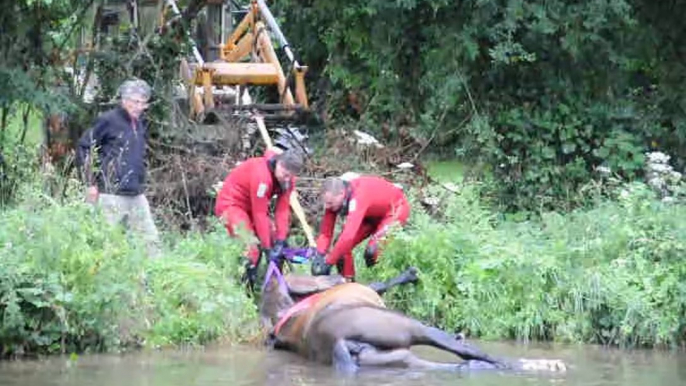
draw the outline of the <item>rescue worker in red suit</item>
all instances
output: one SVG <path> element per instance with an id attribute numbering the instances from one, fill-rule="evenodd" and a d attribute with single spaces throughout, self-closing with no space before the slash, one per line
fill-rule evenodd
<path id="1" fill-rule="evenodd" d="M 269 259 L 279 262 L 289 231 L 291 212 L 289 198 L 294 188 L 296 176 L 303 167 L 303 159 L 298 153 L 272 148 L 261 157 L 250 158 L 232 170 L 224 180 L 222 188 L 217 197 L 215 207 L 215 215 L 221 218 L 231 237 L 237 237 L 237 230 L 242 227 L 258 238 L 259 244 L 250 244 L 245 257 L 246 272 L 243 278 L 252 289 L 254 285 L 262 251 L 266 252 Z M 269 211 L 270 200 L 276 195 L 274 221 L 270 220 Z"/>
<path id="2" fill-rule="evenodd" d="M 324 183 L 322 189 L 322 198 L 324 202 L 325 210 L 317 240 L 317 249 L 311 268 L 313 275 L 329 275 L 332 266 L 336 265 L 340 274 L 350 281 L 354 280 L 355 270 L 352 249 L 366 239 L 370 238 L 364 253 L 366 267 L 375 266 L 384 239 L 390 227 L 395 225 L 404 226 L 410 214 L 410 205 L 402 189 L 398 186 L 380 177 L 374 176 L 358 176 L 353 174 L 352 179 L 340 178 L 328 178 Z M 337 215 L 345 216 L 345 222 L 337 241 L 329 251 Z"/>

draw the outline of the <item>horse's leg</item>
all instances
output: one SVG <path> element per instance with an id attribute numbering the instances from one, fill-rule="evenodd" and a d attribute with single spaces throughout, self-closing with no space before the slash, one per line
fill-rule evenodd
<path id="1" fill-rule="evenodd" d="M 477 360 L 469 360 L 458 363 L 454 363 L 436 362 L 423 359 L 417 356 L 408 349 L 402 349 L 380 350 L 370 344 L 348 340 L 346 343 L 351 354 L 356 361 L 358 366 L 363 367 L 395 367 L 411 369 L 428 370 L 459 371 L 469 369 L 496 369 L 495 365 L 485 362 Z"/>
<path id="2" fill-rule="evenodd" d="M 361 343 L 362 352 L 367 348 L 372 347 L 390 351 L 403 349 L 407 350 L 416 345 L 428 345 L 455 354 L 467 362 L 463 366 L 470 369 L 484 369 L 488 368 L 499 369 L 565 371 L 564 363 L 556 360 L 522 359 L 509 360 L 496 358 L 465 342 L 457 339 L 450 334 L 437 328 L 428 326 L 414 319 L 386 309 L 375 307 L 362 306 L 334 311 L 316 322 L 310 327 L 310 335 L 323 337 L 330 336 L 347 344 L 348 356 L 355 348 L 354 342 Z M 429 365 L 423 362 L 411 362 L 417 365 Z M 399 357 L 392 358 L 395 362 Z"/>
<path id="3" fill-rule="evenodd" d="M 371 345 L 364 345 L 360 351 L 356 352 L 357 364 L 361 367 L 395 367 L 411 369 L 432 370 L 445 370 L 454 371 L 461 370 L 464 366 L 466 362 L 462 363 L 442 363 L 425 360 L 418 357 L 407 349 L 380 350 Z"/>
<path id="4" fill-rule="evenodd" d="M 385 282 L 374 282 L 369 284 L 368 286 L 375 290 L 379 295 L 383 295 L 387 290 L 395 286 L 411 283 L 418 282 L 417 269 L 414 267 L 410 267 L 405 271 L 398 276 L 389 280 Z"/>
<path id="5" fill-rule="evenodd" d="M 501 361 L 462 341 L 458 340 L 443 330 L 433 327 L 424 325 L 418 322 L 419 326 L 413 330 L 412 345 L 423 344 L 428 345 L 451 352 L 466 360 L 478 360 L 496 364 L 502 364 Z"/>
<path id="6" fill-rule="evenodd" d="M 468 360 L 458 363 L 435 362 L 423 359 L 417 356 L 408 349 L 402 349 L 380 350 L 372 345 L 348 340 L 346 343 L 351 354 L 359 367 L 396 367 L 409 369 L 447 371 L 484 370 L 492 370 L 500 368 L 497 365 L 479 360 Z M 535 370 L 554 371 L 566 372 L 566 366 L 559 360 L 525 359 L 521 359 L 512 364 L 514 369 L 528 371 Z"/>
<path id="7" fill-rule="evenodd" d="M 427 344 L 437 348 L 452 352 L 466 360 L 464 366 L 470 369 L 492 369 L 507 368 L 517 370 L 521 370 L 566 371 L 566 366 L 562 361 L 558 360 L 534 359 L 523 359 L 511 360 L 497 359 L 464 342 L 456 339 L 446 332 L 436 328 L 423 325 L 419 323 L 421 327 L 419 328 L 420 332 L 413 337 L 413 344 Z"/>
<path id="8" fill-rule="evenodd" d="M 342 309 L 331 313 L 311 326 L 311 332 L 316 332 L 333 335 L 345 339 L 350 339 L 369 344 L 375 347 L 387 349 L 407 349 L 415 345 L 429 345 L 445 351 L 451 352 L 465 360 L 478 360 L 494 364 L 503 367 L 508 367 L 504 361 L 494 358 L 478 349 L 457 339 L 450 334 L 437 328 L 428 326 L 414 319 L 393 311 L 376 307 L 361 306 L 353 308 Z"/>
<path id="9" fill-rule="evenodd" d="M 348 347 L 346 340 L 342 339 L 339 339 L 334 346 L 332 356 L 332 361 L 335 369 L 339 372 L 346 374 L 352 374 L 357 371 L 358 367 L 353 358 Z"/>

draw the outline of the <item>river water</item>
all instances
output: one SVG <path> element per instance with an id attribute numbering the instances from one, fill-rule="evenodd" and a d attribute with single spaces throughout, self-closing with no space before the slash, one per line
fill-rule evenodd
<path id="1" fill-rule="evenodd" d="M 474 372 L 470 373 L 422 372 L 398 370 L 382 370 L 364 371 L 352 378 L 344 378 L 336 375 L 330 368 L 309 363 L 293 354 L 250 347 L 212 346 L 200 349 L 184 349 L 148 352 L 138 352 L 119 355 L 85 355 L 72 360 L 67 356 L 56 356 L 45 359 L 0 362 L 0 386 L 19 385 L 43 386 L 54 385 L 87 386 L 131 385 L 163 386 L 212 385 L 238 386 L 269 385 L 327 386 L 350 385 L 370 386 L 451 385 L 507 386 L 568 385 L 601 386 L 686 385 L 686 354 L 647 350 L 630 351 L 589 346 L 514 345 L 509 343 L 471 342 L 487 352 L 498 356 L 557 359 L 563 359 L 568 366 L 567 372 L 562 374 L 520 374 L 501 372 Z M 450 360 L 452 358 L 429 347 L 412 350 L 429 359 Z"/>

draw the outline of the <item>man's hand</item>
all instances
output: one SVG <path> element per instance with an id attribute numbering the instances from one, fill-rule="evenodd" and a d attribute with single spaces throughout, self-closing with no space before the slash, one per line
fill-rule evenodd
<path id="1" fill-rule="evenodd" d="M 313 259 L 317 256 L 318 252 L 316 247 L 309 247 L 306 249 L 305 256 L 306 256 L 308 260 Z"/>
<path id="2" fill-rule="evenodd" d="M 364 258 L 366 265 L 368 268 L 373 266 L 376 264 L 376 260 L 377 248 L 378 248 L 377 244 L 372 244 L 367 246 L 364 253 Z"/>
<path id="3" fill-rule="evenodd" d="M 97 186 L 89 186 L 86 190 L 86 201 L 87 203 L 96 204 L 98 200 L 99 194 L 99 192 Z"/>
<path id="4" fill-rule="evenodd" d="M 313 276 L 326 275 L 330 275 L 331 265 L 326 263 L 326 258 L 322 253 L 317 253 L 312 261 L 311 269 L 311 273 Z"/>
<path id="5" fill-rule="evenodd" d="M 254 291 L 254 287 L 257 279 L 257 267 L 252 264 L 248 259 L 244 264 L 245 272 L 241 279 L 241 281 L 249 287 L 250 291 Z"/>
<path id="6" fill-rule="evenodd" d="M 281 259 L 282 259 L 283 251 L 287 243 L 283 240 L 277 240 L 272 247 L 268 254 L 268 259 L 278 265 Z"/>

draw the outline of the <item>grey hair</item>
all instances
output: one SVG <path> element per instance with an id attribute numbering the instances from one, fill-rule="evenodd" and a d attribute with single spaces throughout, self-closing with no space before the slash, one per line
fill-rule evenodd
<path id="1" fill-rule="evenodd" d="M 127 99 L 135 95 L 141 96 L 147 100 L 151 97 L 151 88 L 148 83 L 143 80 L 139 79 L 131 79 L 127 80 L 121 84 L 118 91 L 121 99 Z"/>
<path id="2" fill-rule="evenodd" d="M 322 194 L 331 193 L 329 194 L 337 195 L 345 191 L 345 181 L 338 177 L 327 177 L 322 184 L 321 191 Z"/>
<path id="3" fill-rule="evenodd" d="M 282 153 L 277 155 L 275 159 L 285 168 L 289 171 L 295 174 L 299 174 L 304 166 L 304 162 L 303 158 L 300 153 L 292 150 L 287 150 Z"/>

